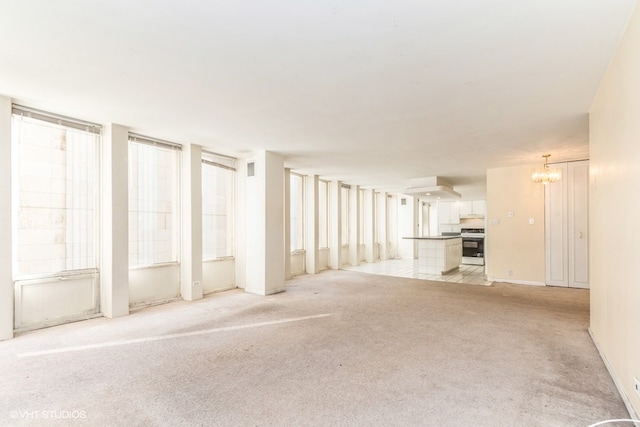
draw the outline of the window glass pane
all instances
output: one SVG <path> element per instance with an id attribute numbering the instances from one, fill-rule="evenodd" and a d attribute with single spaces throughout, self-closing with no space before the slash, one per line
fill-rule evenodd
<path id="1" fill-rule="evenodd" d="M 234 242 L 233 203 L 235 171 L 204 163 L 202 163 L 202 198 L 203 220 L 202 228 L 203 232 L 203 260 L 234 256 Z"/>
<path id="2" fill-rule="evenodd" d="M 319 248 L 327 248 L 328 246 L 328 182 L 324 181 L 319 181 L 318 188 L 318 208 Z"/>
<path id="3" fill-rule="evenodd" d="M 291 230 L 290 235 L 291 251 L 304 249 L 304 225 L 303 221 L 304 207 L 304 177 L 292 173 L 290 177 L 290 222 Z"/>
<path id="4" fill-rule="evenodd" d="M 179 261 L 179 222 L 177 217 L 179 210 L 178 200 L 179 188 L 179 150 L 129 141 L 129 261 L 130 267 L 151 265 L 160 263 L 175 262 Z"/>
<path id="5" fill-rule="evenodd" d="M 97 224 L 97 155 L 100 138 L 98 134 L 14 114 L 12 118 L 12 136 L 15 149 L 15 165 L 17 172 L 14 190 L 14 208 L 15 218 L 14 237 L 15 241 L 14 270 L 17 277 L 26 275 L 55 273 L 61 271 L 97 268 L 96 252 Z"/>

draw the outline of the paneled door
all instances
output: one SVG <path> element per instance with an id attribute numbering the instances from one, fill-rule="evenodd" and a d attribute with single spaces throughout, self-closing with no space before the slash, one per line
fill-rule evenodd
<path id="1" fill-rule="evenodd" d="M 545 184 L 546 284 L 552 286 L 558 286 L 582 288 L 589 288 L 588 265 L 588 160 L 555 164 L 551 166 L 561 170 L 562 178 L 558 183 Z"/>
<path id="2" fill-rule="evenodd" d="M 589 180 L 588 169 L 588 161 L 568 163 L 568 218 L 568 249 L 569 271 L 568 275 L 569 287 L 589 288 L 589 266 L 588 259 L 589 255 L 588 234 L 588 184 Z"/>

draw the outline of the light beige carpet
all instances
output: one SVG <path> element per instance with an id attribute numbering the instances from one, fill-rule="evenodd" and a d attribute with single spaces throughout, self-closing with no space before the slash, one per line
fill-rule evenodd
<path id="1" fill-rule="evenodd" d="M 325 425 L 394 426 L 584 426 L 610 418 L 628 418 L 628 414 L 588 334 L 589 292 L 580 290 L 497 284 L 490 287 L 425 281 L 330 270 L 314 276 L 302 276 L 287 282 L 287 292 L 267 297 L 253 296 L 239 290 L 216 294 L 195 302 L 180 302 L 140 310 L 127 317 L 112 320 L 100 318 L 27 333 L 0 344 L 0 425 L 191 426 L 284 426 Z M 47 411 L 60 419 L 44 419 L 34 411 Z"/>

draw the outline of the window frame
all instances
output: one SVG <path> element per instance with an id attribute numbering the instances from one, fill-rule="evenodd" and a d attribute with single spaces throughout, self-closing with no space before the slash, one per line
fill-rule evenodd
<path id="1" fill-rule="evenodd" d="M 181 246 L 182 232 L 181 228 L 182 188 L 182 145 L 150 137 L 144 136 L 130 132 L 128 140 L 129 166 L 128 180 L 129 192 L 129 197 L 128 216 L 132 213 L 131 199 L 132 181 L 132 167 L 133 169 L 131 150 L 133 144 L 138 144 L 166 150 L 176 153 L 174 160 L 174 183 L 172 193 L 173 198 L 171 214 L 173 218 L 171 232 L 171 260 L 165 261 L 156 261 L 149 263 L 142 263 L 132 264 L 131 259 L 131 246 L 132 240 L 131 225 L 131 221 L 129 221 L 128 257 L 130 270 L 150 268 L 167 265 L 176 265 L 181 263 Z M 139 251 L 136 259 L 140 259 Z M 135 212 L 139 212 L 138 208 Z"/>
<path id="2" fill-rule="evenodd" d="M 12 169 L 12 195 L 11 200 L 12 222 L 12 278 L 16 283 L 26 281 L 55 278 L 71 278 L 76 276 L 95 275 L 99 273 L 101 254 L 101 186 L 102 178 L 100 165 L 102 144 L 102 127 L 97 124 L 32 108 L 17 104 L 12 104 L 11 121 Z M 95 145 L 92 149 L 93 183 L 86 190 L 91 192 L 93 197 L 92 214 L 84 219 L 91 218 L 92 224 L 92 234 L 91 265 L 78 268 L 71 268 L 67 265 L 62 269 L 53 271 L 33 273 L 22 273 L 19 264 L 20 239 L 19 234 L 20 209 L 22 206 L 20 201 L 21 193 L 21 170 L 19 152 L 20 136 L 16 135 L 16 120 L 22 120 L 26 119 L 30 122 L 61 129 L 67 132 L 84 132 L 95 136 L 95 141 L 88 142 Z M 68 245 L 67 234 L 70 230 L 65 225 L 65 245 Z M 65 146 L 65 166 L 70 153 Z M 65 255 L 64 260 L 66 265 L 72 257 Z M 65 201 L 65 216 L 70 209 Z M 64 191 L 65 200 L 69 197 L 67 189 Z M 65 179 L 66 186 L 69 180 Z"/>
<path id="3" fill-rule="evenodd" d="M 202 262 L 218 261 L 229 259 L 235 259 L 236 243 L 236 194 L 237 176 L 236 159 L 232 157 L 222 155 L 202 150 L 201 158 L 202 172 L 202 222 L 203 220 L 202 233 L 203 244 L 202 253 Z M 231 230 L 227 230 L 227 240 L 226 244 L 229 255 L 210 257 L 205 257 L 205 252 L 204 243 L 205 237 L 204 216 L 205 218 L 204 203 L 205 199 L 204 194 L 204 170 L 205 166 L 217 168 L 230 171 L 231 175 L 229 201 L 227 205 L 227 224 L 231 223 Z"/>

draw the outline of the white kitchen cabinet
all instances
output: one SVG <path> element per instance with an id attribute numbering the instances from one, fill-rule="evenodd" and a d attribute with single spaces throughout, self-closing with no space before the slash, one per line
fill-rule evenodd
<path id="1" fill-rule="evenodd" d="M 486 209 L 486 204 L 485 200 L 477 200 L 473 201 L 463 201 L 459 202 L 459 217 L 463 218 L 466 217 L 484 217 Z"/>
<path id="2" fill-rule="evenodd" d="M 459 224 L 460 210 L 459 202 L 443 201 L 438 201 L 438 223 L 446 225 L 455 224 Z"/>
<path id="3" fill-rule="evenodd" d="M 588 161 L 579 161 L 566 163 L 553 164 L 552 167 L 561 170 L 562 176 L 561 181 L 545 185 L 546 284 L 554 286 L 589 288 L 588 261 Z"/>

